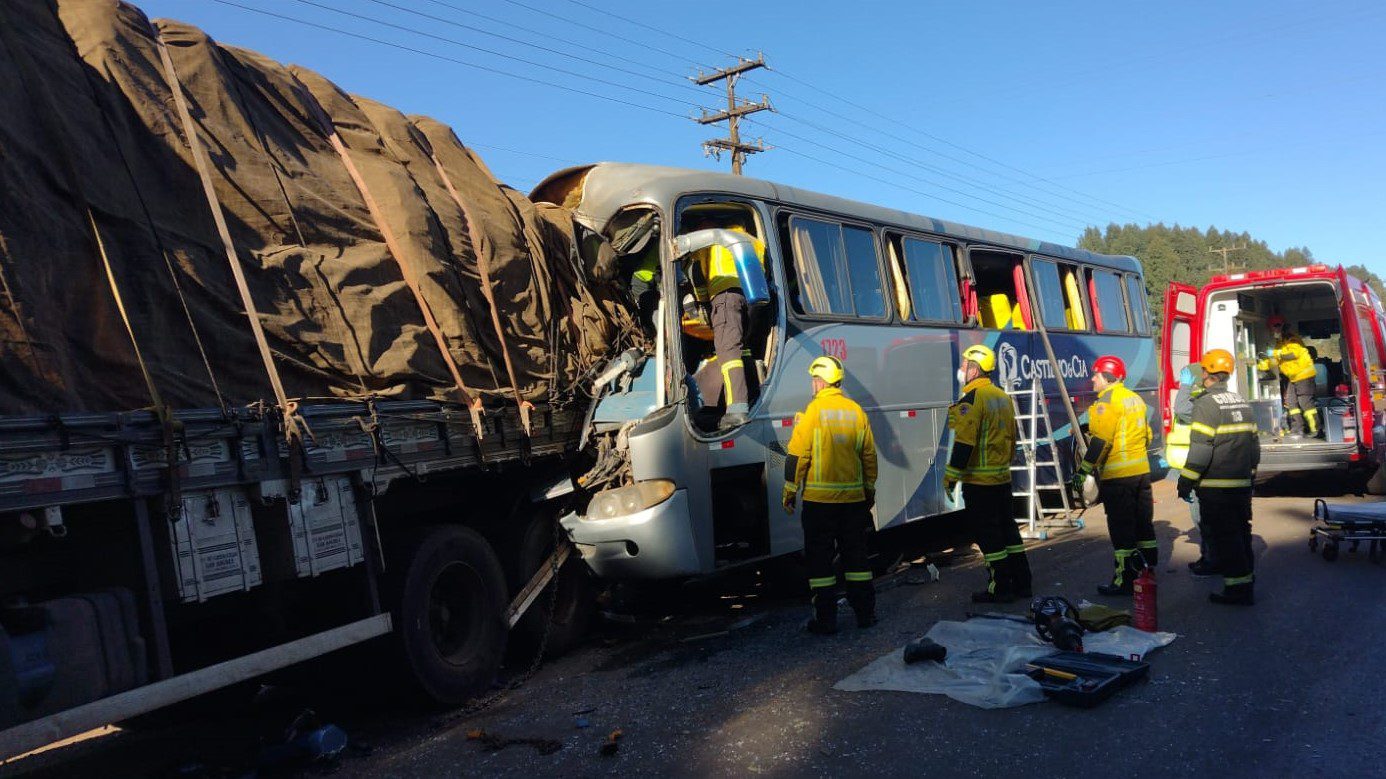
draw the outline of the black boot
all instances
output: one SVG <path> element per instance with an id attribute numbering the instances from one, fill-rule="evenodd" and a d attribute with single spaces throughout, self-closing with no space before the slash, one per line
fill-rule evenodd
<path id="1" fill-rule="evenodd" d="M 1246 584 L 1226 585 L 1222 593 L 1209 593 L 1209 600 L 1214 603 L 1226 605 L 1233 605 L 1250 606 L 1254 605 L 1253 585 L 1247 582 Z"/>
<path id="2" fill-rule="evenodd" d="M 1197 561 L 1187 564 L 1192 575 L 1196 577 L 1208 577 L 1217 576 L 1217 571 L 1205 558 L 1201 557 Z"/>
<path id="3" fill-rule="evenodd" d="M 833 588 L 827 588 L 816 591 L 813 598 L 814 616 L 805 623 L 805 630 L 816 635 L 831 635 L 837 633 L 837 591 Z"/>
<path id="4" fill-rule="evenodd" d="M 1011 584 L 1011 590 L 1015 598 L 1026 599 L 1033 597 L 1032 574 L 1028 559 L 1022 547 L 1022 551 L 1011 551 L 1004 562 Z"/>
<path id="5" fill-rule="evenodd" d="M 1100 585 L 1096 588 L 1099 594 L 1105 596 L 1129 596 L 1133 594 L 1133 585 L 1129 578 L 1119 584 L 1114 582 L 1109 584 Z"/>
<path id="6" fill-rule="evenodd" d="M 1153 546 L 1148 548 L 1140 548 L 1139 553 L 1144 562 L 1145 566 L 1153 569 L 1158 567 L 1159 561 L 1159 551 L 1157 546 Z"/>
<path id="7" fill-rule="evenodd" d="M 1015 594 L 1009 591 L 998 590 L 994 592 L 988 591 L 974 592 L 971 596 L 972 603 L 995 603 L 1006 604 L 1013 603 L 1016 599 Z"/>

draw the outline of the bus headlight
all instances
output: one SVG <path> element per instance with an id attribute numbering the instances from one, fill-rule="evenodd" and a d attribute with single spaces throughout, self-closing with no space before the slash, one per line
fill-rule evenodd
<path id="1" fill-rule="evenodd" d="M 632 485 L 603 491 L 596 494 L 590 501 L 585 519 L 606 519 L 627 516 L 652 507 L 665 501 L 673 494 L 675 487 L 673 481 L 662 479 L 639 481 Z"/>

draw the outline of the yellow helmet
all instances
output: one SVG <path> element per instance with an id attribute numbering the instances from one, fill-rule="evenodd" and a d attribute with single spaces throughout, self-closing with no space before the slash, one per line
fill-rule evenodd
<path id="1" fill-rule="evenodd" d="M 843 380 L 844 374 L 843 366 L 837 358 L 830 356 L 820 356 L 811 363 L 808 370 L 810 375 L 829 384 L 838 384 Z"/>
<path id="2" fill-rule="evenodd" d="M 967 348 L 963 351 L 962 356 L 963 360 L 971 361 L 977 363 L 983 371 L 989 373 L 995 368 L 996 362 L 995 354 L 992 349 L 984 345 L 979 344 Z"/>

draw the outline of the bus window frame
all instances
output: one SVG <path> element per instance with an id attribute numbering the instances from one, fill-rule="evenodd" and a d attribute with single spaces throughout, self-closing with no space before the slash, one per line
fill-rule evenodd
<path id="1" fill-rule="evenodd" d="M 881 227 L 870 222 L 847 218 L 831 213 L 780 205 L 774 209 L 773 215 L 777 236 L 788 230 L 792 238 L 792 220 L 797 217 L 835 224 L 842 228 L 853 227 L 869 231 L 873 238 L 880 292 L 884 305 L 884 315 L 880 317 L 867 317 L 854 314 L 844 314 L 809 312 L 799 310 L 798 302 L 790 295 L 788 287 L 789 261 L 797 261 L 792 244 L 784 246 L 781 261 L 785 266 L 785 308 L 786 316 L 796 322 L 824 322 L 843 323 L 864 322 L 876 324 L 888 324 L 896 320 L 896 306 L 889 288 L 890 275 L 885 264 L 886 259 L 881 238 Z M 796 279 L 798 275 L 797 267 L 794 271 Z M 846 257 L 846 248 L 844 244 L 843 249 Z"/>
<path id="2" fill-rule="evenodd" d="M 1099 302 L 1095 299 L 1096 281 L 1092 274 L 1099 271 L 1109 273 L 1116 277 L 1126 319 L 1127 331 L 1108 330 L 1104 327 L 1098 329 L 1095 313 L 1093 320 L 1093 334 L 1101 336 L 1124 337 L 1153 337 L 1153 333 L 1142 336 L 1132 327 L 1133 323 L 1124 277 L 1129 274 L 1122 269 L 1090 264 L 1084 265 L 1086 286 L 1089 286 L 1088 295 L 1092 300 L 1091 306 L 1097 313 L 1101 311 Z"/>
<path id="3" fill-rule="evenodd" d="M 1025 286 L 1025 297 L 1033 309 L 1033 297 L 1030 293 L 1031 286 L 1027 262 L 1030 255 L 1018 250 L 978 243 L 965 245 L 966 264 L 965 269 L 965 276 L 972 290 L 976 292 L 976 276 L 973 264 L 973 251 L 1013 256 L 1020 263 Z M 1033 333 L 1038 331 L 1038 327 L 1001 329 L 983 327 L 980 315 L 971 320 L 964 326 L 991 332 Z M 1013 309 L 1019 302 L 1019 291 L 1012 290 L 1016 297 L 1012 304 Z M 966 301 L 963 301 L 964 317 L 966 317 Z M 982 305 L 979 297 L 978 306 Z M 1032 310 L 1031 315 L 1033 321 L 1034 314 Z"/>
<path id="4" fill-rule="evenodd" d="M 904 326 L 929 327 L 975 327 L 976 323 L 967 316 L 965 302 L 962 298 L 962 285 L 970 269 L 965 270 L 962 257 L 967 247 L 955 240 L 920 232 L 887 227 L 882 230 L 887 250 L 893 246 L 897 249 L 901 269 L 905 276 L 905 289 L 910 298 L 912 310 L 918 310 L 909 284 L 903 242 L 908 238 L 941 245 L 952 249 L 952 265 L 954 277 L 954 286 L 953 293 L 958 304 L 958 320 L 934 319 L 907 319 L 897 311 L 896 322 Z"/>
<path id="5" fill-rule="evenodd" d="M 1134 281 L 1135 285 L 1141 290 L 1145 289 L 1143 273 L 1143 268 L 1141 273 L 1125 271 L 1119 273 L 1122 279 L 1123 291 L 1128 311 L 1128 322 L 1133 326 L 1130 334 L 1139 337 L 1153 337 L 1155 328 L 1150 319 L 1150 312 L 1149 297 L 1147 293 L 1142 309 L 1145 333 L 1141 332 L 1141 327 L 1136 326 L 1135 312 L 1131 299 L 1131 288 L 1129 282 Z"/>
<path id="6" fill-rule="evenodd" d="M 1043 324 L 1045 331 L 1078 334 L 1101 334 L 1096 332 L 1085 283 L 1078 283 L 1079 300 L 1087 327 L 1080 329 L 1073 329 L 1066 326 L 1059 328 L 1052 327 L 1043 322 L 1043 312 L 1039 307 L 1034 262 L 1047 262 L 1053 264 L 1059 273 L 1060 292 L 1062 296 L 1062 266 L 1069 266 L 1080 279 L 1084 275 L 1084 264 L 1062 260 L 1047 255 L 1031 254 L 1027 259 L 1027 281 L 1029 285 L 1033 321 Z M 1067 309 L 1067 301 L 1063 300 L 1063 304 Z"/>
<path id="7" fill-rule="evenodd" d="M 767 361 L 768 378 L 762 387 L 761 395 L 751 409 L 753 414 L 768 394 L 764 389 L 776 375 L 774 367 L 786 342 L 786 325 L 793 308 L 788 299 L 788 275 L 782 264 L 787 248 L 782 246 L 778 239 L 776 202 L 758 199 L 739 194 L 713 191 L 684 192 L 677 197 L 668 211 L 673 214 L 671 223 L 682 227 L 687 209 L 692 206 L 712 204 L 734 204 L 746 207 L 756 219 L 759 239 L 764 243 L 766 252 L 766 268 L 771 286 L 772 325 L 778 332 L 773 359 Z M 666 306 L 666 332 L 674 335 L 666 345 L 666 353 L 676 343 L 678 351 L 665 357 L 670 365 L 682 368 L 684 360 L 680 305 Z M 677 261 L 670 249 L 672 237 L 682 233 L 675 230 L 662 241 L 661 251 L 665 254 L 665 300 L 680 300 L 676 275 L 673 271 Z M 685 377 L 675 378 L 677 397 L 672 390 L 667 398 L 685 401 L 690 393 Z M 700 441 L 711 435 L 694 427 L 689 417 L 689 428 Z M 661 219 L 665 218 L 665 209 L 660 208 Z"/>

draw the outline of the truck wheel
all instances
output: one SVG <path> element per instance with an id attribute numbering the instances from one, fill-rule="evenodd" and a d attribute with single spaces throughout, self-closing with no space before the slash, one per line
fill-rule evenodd
<path id="1" fill-rule="evenodd" d="M 544 647 L 545 657 L 557 657 L 572 649 L 589 630 L 596 608 L 597 587 L 581 556 L 574 550 L 556 575 L 555 580 L 541 592 L 515 627 L 512 636 L 520 651 L 532 653 L 538 650 L 546 629 L 548 634 Z M 514 551 L 515 564 L 511 565 L 511 594 L 517 594 L 548 561 L 554 549 L 554 519 L 544 512 L 527 524 Z M 553 611 L 550 619 L 549 612 L 551 602 Z"/>
<path id="2" fill-rule="evenodd" d="M 500 668 L 508 633 L 503 616 L 508 601 L 504 572 L 490 545 L 473 529 L 455 526 L 439 526 L 425 529 L 404 550 L 394 569 L 398 573 L 395 610 L 397 639 L 413 684 L 421 695 L 442 705 L 456 705 L 489 688 Z"/>

